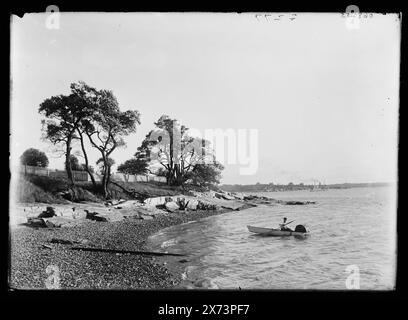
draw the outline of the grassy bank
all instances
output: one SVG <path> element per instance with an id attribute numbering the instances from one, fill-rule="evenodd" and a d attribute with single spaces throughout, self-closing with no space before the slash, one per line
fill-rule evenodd
<path id="1" fill-rule="evenodd" d="M 76 202 L 80 201 L 101 202 L 105 200 L 102 195 L 100 185 L 95 189 L 91 182 L 77 182 L 75 188 L 72 187 L 67 179 L 44 176 L 30 175 L 20 175 L 17 181 L 17 202 L 26 203 L 46 203 L 53 204 L 67 203 L 67 200 Z M 115 182 L 109 184 L 108 189 L 112 199 L 136 199 L 138 194 L 147 197 L 170 196 L 181 194 L 189 194 L 189 190 L 200 188 L 187 187 L 187 188 L 168 186 L 164 184 L 155 182 Z"/>

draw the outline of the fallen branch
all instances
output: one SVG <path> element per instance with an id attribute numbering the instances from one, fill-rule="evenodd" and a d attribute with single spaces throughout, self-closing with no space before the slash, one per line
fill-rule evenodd
<path id="1" fill-rule="evenodd" d="M 109 183 L 111 183 L 116 186 L 122 189 L 125 193 L 138 200 L 143 201 L 148 198 L 152 196 L 151 195 L 147 193 L 138 192 L 132 189 L 133 190 L 129 190 L 124 187 L 118 183 L 114 181 L 110 180 Z"/>
<path id="2" fill-rule="evenodd" d="M 140 251 L 125 250 L 109 249 L 100 248 L 82 247 L 73 247 L 70 249 L 75 250 L 87 251 L 96 252 L 106 252 L 110 253 L 129 254 L 144 255 L 165 256 L 185 256 L 185 254 L 172 253 L 160 252 Z"/>

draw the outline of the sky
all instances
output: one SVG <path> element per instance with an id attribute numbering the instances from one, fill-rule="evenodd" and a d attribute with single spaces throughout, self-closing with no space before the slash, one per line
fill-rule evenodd
<path id="1" fill-rule="evenodd" d="M 236 145 L 225 151 L 222 183 L 230 184 L 323 182 L 327 183 L 397 181 L 400 41 L 400 21 L 396 15 L 377 15 L 359 20 L 359 28 L 350 28 L 342 14 L 306 13 L 260 16 L 254 14 L 156 13 L 59 13 L 57 29 L 50 29 L 49 13 L 25 14 L 23 18 L 13 16 L 11 22 L 11 166 L 15 165 L 25 149 L 33 147 L 45 151 L 50 160 L 50 168 L 63 169 L 63 157 L 47 142 L 41 139 L 41 117 L 38 112 L 39 104 L 48 97 L 69 93 L 70 84 L 81 80 L 98 89 L 111 89 L 119 101 L 121 110 L 138 110 L 141 114 L 141 123 L 135 134 L 126 137 L 127 147 L 115 151 L 112 156 L 119 164 L 131 158 L 147 133 L 154 128 L 154 122 L 164 113 L 201 133 L 217 129 L 235 135 Z M 248 156 L 234 162 L 228 158 L 229 149 Z M 90 155 L 93 165 L 100 156 L 93 150 Z"/>

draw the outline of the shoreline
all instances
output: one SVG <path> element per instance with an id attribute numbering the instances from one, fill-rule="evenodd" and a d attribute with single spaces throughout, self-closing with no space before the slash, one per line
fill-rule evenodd
<path id="1" fill-rule="evenodd" d="M 74 251 L 71 248 L 80 243 L 82 246 L 115 249 L 120 250 L 145 250 L 148 237 L 165 228 L 208 217 L 234 211 L 230 209 L 205 210 L 171 213 L 157 217 L 152 220 L 128 220 L 116 222 L 90 222 L 73 227 L 49 229 L 45 228 L 19 227 L 14 227 L 10 229 L 11 241 L 11 251 L 9 285 L 13 289 L 47 289 L 46 283 L 48 278 L 47 269 L 58 267 L 60 282 L 59 289 L 100 289 L 104 290 L 117 289 L 139 290 L 144 289 L 177 289 L 181 281 L 180 276 L 172 273 L 162 262 L 158 262 L 150 256 L 99 252 Z M 254 206 L 250 204 L 246 204 L 240 211 Z M 53 243 L 55 239 L 61 240 L 67 244 Z"/>
<path id="2" fill-rule="evenodd" d="M 147 251 L 147 241 L 149 236 L 165 228 L 212 216 L 234 211 L 240 211 L 260 205 L 304 205 L 316 203 L 309 201 L 294 201 L 280 200 L 252 195 L 244 196 L 239 199 L 234 195 L 225 193 L 209 196 L 184 198 L 194 202 L 196 209 L 176 210 L 167 207 L 167 197 L 147 198 L 144 209 L 139 202 L 125 200 L 110 204 L 90 203 L 53 204 L 45 207 L 37 203 L 22 204 L 18 203 L 16 208 L 11 207 L 10 217 L 21 213 L 26 226 L 10 225 L 10 259 L 9 288 L 14 289 L 101 289 L 105 290 L 180 289 L 181 277 L 166 267 L 166 260 L 158 261 L 150 255 L 134 251 Z M 41 216 L 51 214 L 51 219 Z M 32 213 L 37 218 L 31 219 Z"/>

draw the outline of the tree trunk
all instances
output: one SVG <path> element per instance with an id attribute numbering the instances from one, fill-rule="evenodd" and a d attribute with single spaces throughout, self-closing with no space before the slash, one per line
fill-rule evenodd
<path id="1" fill-rule="evenodd" d="M 107 199 L 108 197 L 107 182 L 105 175 L 104 175 L 102 179 L 102 189 L 104 198 Z"/>
<path id="2" fill-rule="evenodd" d="M 75 183 L 72 171 L 70 155 L 71 155 L 71 149 L 72 136 L 69 136 L 66 145 L 66 156 L 65 167 L 67 174 L 68 180 L 72 183 L 70 184 L 75 185 Z"/>
<path id="3" fill-rule="evenodd" d="M 108 166 L 107 179 L 107 185 L 109 185 L 111 174 L 111 168 L 112 167 Z"/>
<path id="4" fill-rule="evenodd" d="M 175 166 L 175 170 L 174 185 L 179 186 L 183 183 L 182 182 L 183 176 L 180 168 L 180 164 L 176 164 Z"/>
<path id="5" fill-rule="evenodd" d="M 108 181 L 107 177 L 108 173 L 108 163 L 107 165 L 108 160 L 104 153 L 102 153 L 102 156 L 104 164 L 103 170 L 102 185 L 103 195 L 106 200 L 108 197 L 108 192 L 107 185 Z"/>
<path id="6" fill-rule="evenodd" d="M 79 129 L 77 130 L 80 138 L 81 146 L 85 161 L 85 169 L 86 171 L 89 175 L 91 179 L 93 186 L 93 187 L 95 191 L 97 187 L 95 179 L 92 172 L 90 171 L 89 166 L 89 162 L 84 143 L 82 132 Z"/>

